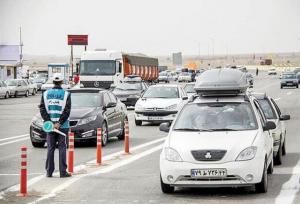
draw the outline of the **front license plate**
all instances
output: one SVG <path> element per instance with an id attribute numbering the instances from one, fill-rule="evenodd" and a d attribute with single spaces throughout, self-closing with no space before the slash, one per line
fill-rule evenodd
<path id="1" fill-rule="evenodd" d="M 294 84 L 292 83 L 287 83 L 287 85 L 292 86 Z"/>
<path id="2" fill-rule="evenodd" d="M 191 177 L 196 178 L 196 177 L 200 178 L 207 177 L 226 177 L 227 175 L 227 170 L 225 169 L 192 169 L 191 172 Z"/>
<path id="3" fill-rule="evenodd" d="M 152 116 L 153 117 L 148 117 L 148 120 L 163 120 L 163 118 L 162 117 Z"/>

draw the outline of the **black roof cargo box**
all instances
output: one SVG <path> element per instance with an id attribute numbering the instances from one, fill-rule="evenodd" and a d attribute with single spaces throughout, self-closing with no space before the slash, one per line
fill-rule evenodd
<path id="1" fill-rule="evenodd" d="M 203 96 L 208 95 L 236 95 L 242 93 L 244 93 L 247 89 L 249 85 L 247 81 L 246 74 L 240 70 L 228 68 L 224 68 L 220 69 L 214 69 L 208 70 L 204 72 L 198 77 L 194 88 L 198 94 Z"/>

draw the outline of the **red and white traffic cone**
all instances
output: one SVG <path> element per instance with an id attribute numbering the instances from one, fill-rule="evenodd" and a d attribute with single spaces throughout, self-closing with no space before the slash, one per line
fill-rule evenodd
<path id="1" fill-rule="evenodd" d="M 23 197 L 27 196 L 27 148 L 26 146 L 22 146 L 21 149 L 21 163 L 20 180 L 20 193 L 17 195 Z"/>
<path id="2" fill-rule="evenodd" d="M 68 171 L 69 173 L 73 173 L 74 171 L 73 167 L 74 169 L 74 134 L 73 132 L 69 132 L 69 136 L 68 141 L 69 139 L 68 155 Z"/>
<path id="3" fill-rule="evenodd" d="M 128 154 L 130 153 L 129 148 L 129 128 L 128 121 L 125 121 L 124 127 L 125 129 L 125 136 L 124 143 L 125 149 L 125 153 Z"/>
<path id="4" fill-rule="evenodd" d="M 97 128 L 97 144 L 96 157 L 96 161 L 97 165 L 100 165 L 102 162 L 102 128 Z"/>

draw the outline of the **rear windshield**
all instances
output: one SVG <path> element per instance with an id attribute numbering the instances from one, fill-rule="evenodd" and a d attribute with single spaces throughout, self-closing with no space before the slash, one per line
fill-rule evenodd
<path id="1" fill-rule="evenodd" d="M 220 102 L 218 103 L 191 104 L 186 105 L 182 110 L 176 121 L 174 126 L 174 130 L 209 131 L 222 131 L 229 130 L 227 131 L 246 130 L 252 130 L 257 129 L 257 122 L 252 108 L 249 102 L 235 103 L 222 103 Z"/>

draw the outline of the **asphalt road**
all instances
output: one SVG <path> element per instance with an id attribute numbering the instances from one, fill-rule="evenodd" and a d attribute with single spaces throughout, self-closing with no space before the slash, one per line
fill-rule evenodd
<path id="1" fill-rule="evenodd" d="M 96 167 L 86 163 L 95 159 L 95 146 L 77 146 L 75 150 L 75 165 L 84 164 L 88 167 L 82 170 L 78 170 L 78 174 L 69 179 L 49 178 L 44 177 L 45 172 L 44 167 L 46 152 L 45 148 L 38 149 L 32 147 L 28 136 L 8 139 L 20 135 L 28 134 L 29 125 L 32 117 L 38 112 L 37 105 L 41 96 L 3 100 L 0 101 L 0 191 L 18 183 L 19 179 L 20 147 L 25 144 L 28 148 L 28 172 L 30 178 L 39 178 L 38 182 L 29 187 L 29 196 L 25 198 L 16 197 L 13 190 L 4 194 L 0 203 L 24 203 L 38 200 L 44 203 L 241 203 L 300 203 L 299 188 L 300 160 L 300 139 L 298 126 L 300 121 L 300 90 L 292 88 L 280 89 L 278 76 L 269 76 L 260 72 L 260 76 L 255 78 L 254 90 L 258 92 L 265 92 L 276 100 L 283 113 L 291 114 L 291 120 L 286 123 L 287 129 L 287 153 L 281 166 L 275 166 L 274 174 L 269 175 L 269 189 L 267 194 L 255 194 L 249 189 L 233 189 L 229 188 L 215 189 L 177 189 L 174 194 L 166 195 L 161 193 L 159 179 L 159 162 L 160 146 L 164 139 L 157 140 L 167 135 L 158 130 L 158 125 L 147 124 L 137 128 L 133 122 L 133 111 L 129 111 L 130 133 L 130 143 L 132 147 L 137 145 L 146 144 L 142 148 L 133 150 L 131 155 L 118 154 L 114 159 L 104 159 L 104 166 Z M 123 142 L 112 139 L 104 149 L 104 155 L 107 156 L 123 150 Z"/>

